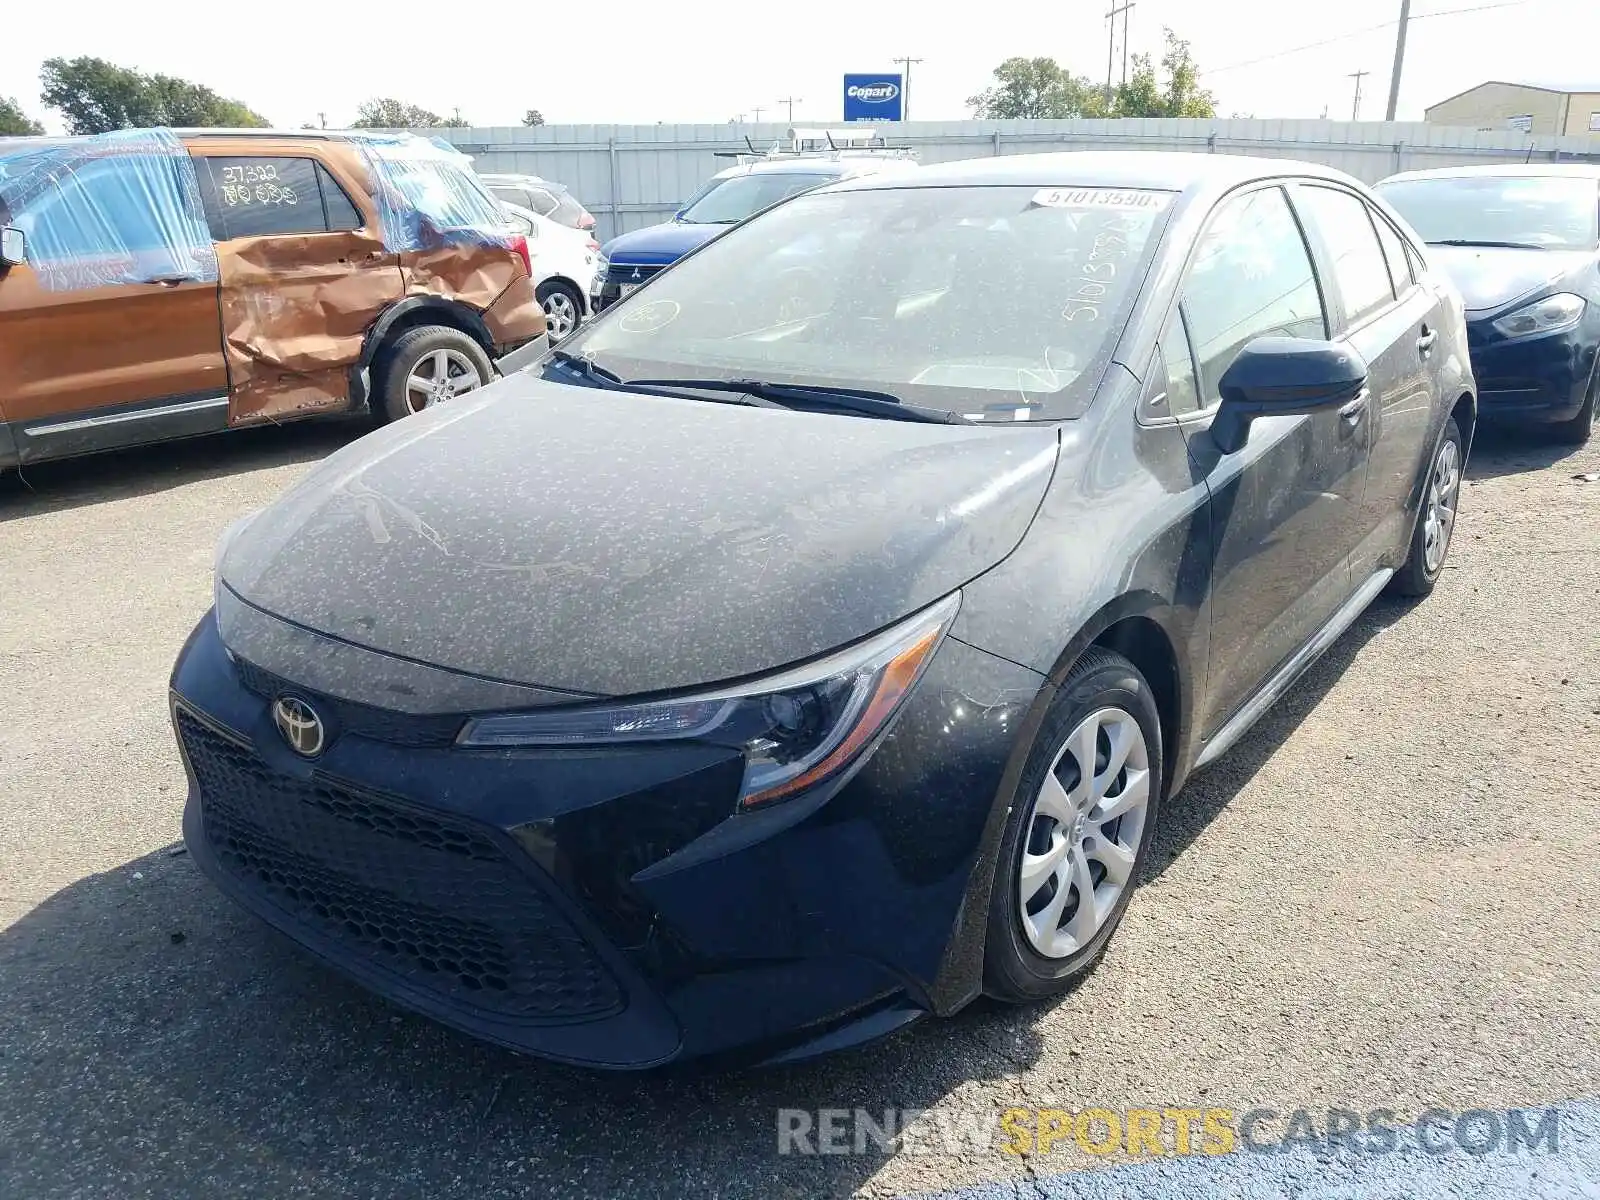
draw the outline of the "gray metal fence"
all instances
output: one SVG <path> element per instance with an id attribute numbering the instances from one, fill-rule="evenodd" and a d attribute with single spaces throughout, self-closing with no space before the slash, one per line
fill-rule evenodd
<path id="1" fill-rule="evenodd" d="M 1400 170 L 1478 163 L 1538 161 L 1600 161 L 1600 137 L 1531 135 L 1515 131 L 1485 132 L 1412 123 L 1252 120 L 1135 119 L 1115 120 L 914 122 L 881 127 L 891 143 L 912 146 L 924 164 L 990 155 L 1095 149 L 1180 150 L 1241 153 L 1308 160 L 1334 166 L 1371 183 Z M 595 213 L 601 239 L 667 219 L 712 174 L 730 164 L 715 151 L 743 149 L 747 134 L 759 149 L 787 136 L 786 124 L 755 125 L 546 126 L 531 128 L 477 128 L 442 131 L 460 149 L 473 157 L 478 171 L 530 173 L 563 182 Z"/>

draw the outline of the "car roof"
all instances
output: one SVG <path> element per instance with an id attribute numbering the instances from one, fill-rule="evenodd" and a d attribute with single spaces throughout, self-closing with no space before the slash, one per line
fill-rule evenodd
<path id="1" fill-rule="evenodd" d="M 716 178 L 730 178 L 750 174 L 805 174 L 837 179 L 844 179 L 865 174 L 916 166 L 915 161 L 899 156 L 866 152 L 840 152 L 839 156 L 813 157 L 791 156 L 766 159 L 727 168 L 717 174 Z"/>
<path id="2" fill-rule="evenodd" d="M 1429 179 L 1488 177 L 1512 177 L 1587 178 L 1600 180 L 1600 164 L 1558 163 L 1519 163 L 1435 168 L 1399 173 L 1387 177 L 1380 183 Z"/>
<path id="3" fill-rule="evenodd" d="M 1325 165 L 1286 159 L 1224 154 L 1141 151 L 1082 151 L 989 157 L 923 166 L 909 180 L 871 175 L 836 185 L 841 189 L 1009 185 L 1052 187 L 1081 187 L 1144 188 L 1197 194 L 1219 192 L 1254 180 L 1289 176 L 1317 178 L 1360 185 L 1352 176 Z"/>

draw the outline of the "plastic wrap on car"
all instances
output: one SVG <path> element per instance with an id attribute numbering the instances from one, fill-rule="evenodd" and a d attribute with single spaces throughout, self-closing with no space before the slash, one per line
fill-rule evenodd
<path id="1" fill-rule="evenodd" d="M 359 149 L 367 167 L 385 248 L 400 253 L 428 251 L 447 246 L 484 245 L 509 248 L 512 233 L 502 209 L 480 184 L 470 165 L 470 160 L 441 139 L 426 139 L 410 134 L 351 134 L 350 138 Z"/>
<path id="2" fill-rule="evenodd" d="M 0 155 L 0 215 L 26 235 L 27 262 L 45 290 L 58 291 L 170 281 L 215 282 L 218 277 L 217 259 L 203 210 L 195 167 L 186 148 L 170 129 L 123 130 L 69 141 L 53 141 Z"/>

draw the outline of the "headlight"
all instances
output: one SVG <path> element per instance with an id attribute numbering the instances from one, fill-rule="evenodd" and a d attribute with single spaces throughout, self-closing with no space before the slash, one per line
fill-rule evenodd
<path id="1" fill-rule="evenodd" d="M 788 797 L 842 770 L 887 726 L 920 677 L 960 605 L 958 592 L 919 614 L 866 641 L 812 663 L 744 685 L 664 701 L 593 705 L 477 718 L 466 725 L 457 742 L 468 747 L 571 747 L 693 739 L 740 748 L 747 759 L 739 805 L 747 809 Z"/>
<path id="2" fill-rule="evenodd" d="M 1492 322 L 1494 329 L 1508 337 L 1519 337 L 1554 331 L 1575 325 L 1582 317 L 1586 302 L 1579 296 L 1568 293 L 1558 293 L 1530 303 Z"/>
<path id="3" fill-rule="evenodd" d="M 591 285 L 592 290 L 598 291 L 609 271 L 609 259 L 603 254 L 598 256 L 595 265 L 595 275 Z"/>

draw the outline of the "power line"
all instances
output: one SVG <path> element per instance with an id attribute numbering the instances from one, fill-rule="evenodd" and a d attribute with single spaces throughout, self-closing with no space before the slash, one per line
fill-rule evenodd
<path id="1" fill-rule="evenodd" d="M 1390 20 L 1337 35 L 1315 42 L 1280 50 L 1254 58 L 1198 72 L 1202 75 L 1210 76 L 1247 67 L 1335 44 L 1374 32 L 1395 27 L 1399 24 L 1398 20 Z M 1411 21 L 1468 14 L 1490 10 L 1524 6 L 1538 0 L 1502 0 L 1496 3 L 1410 15 Z"/>

